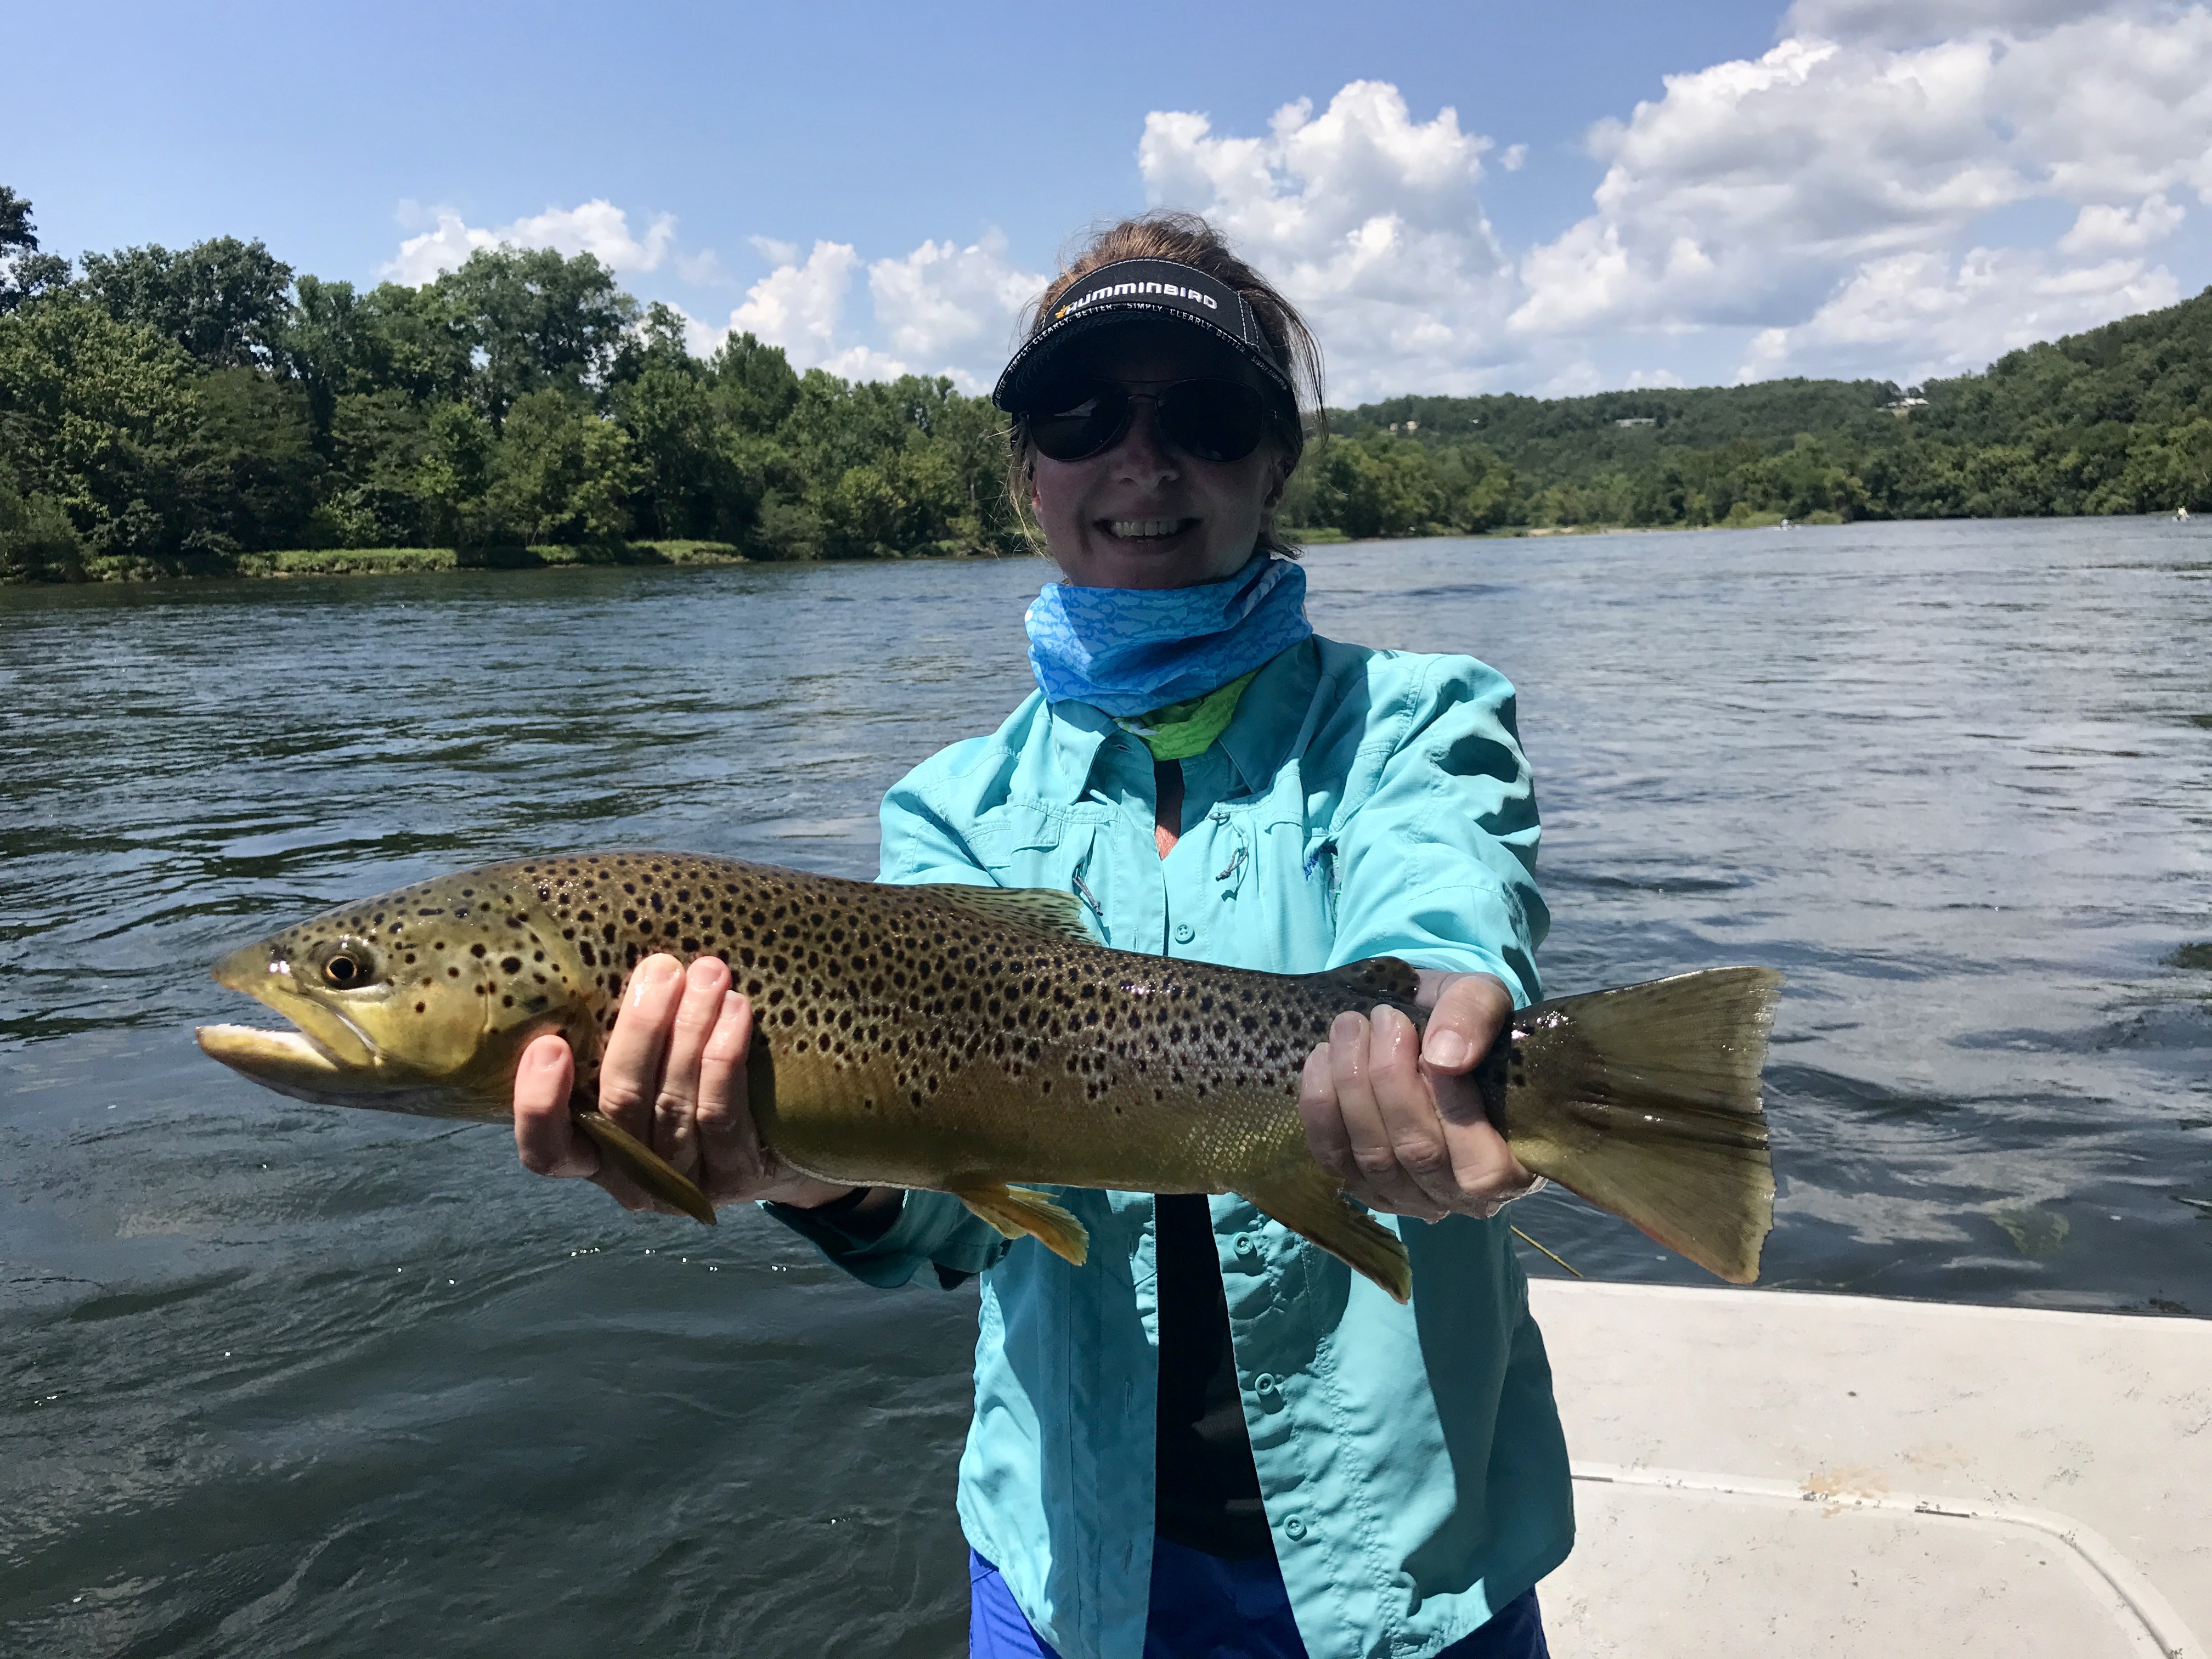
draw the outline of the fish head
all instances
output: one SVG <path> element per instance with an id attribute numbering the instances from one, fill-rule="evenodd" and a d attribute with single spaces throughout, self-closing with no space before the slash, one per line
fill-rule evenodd
<path id="1" fill-rule="evenodd" d="M 197 1032 L 202 1050 L 269 1088 L 299 1099 L 440 1116 L 503 1120 L 510 1115 L 513 1077 L 523 1048 L 541 1033 L 560 1030 L 577 1042 L 591 1029 L 580 968 L 556 928 L 544 925 L 531 884 L 481 871 L 438 879 L 327 912 L 224 955 L 211 969 L 218 982 L 256 999 L 291 1023 L 285 1031 L 211 1024 Z"/>

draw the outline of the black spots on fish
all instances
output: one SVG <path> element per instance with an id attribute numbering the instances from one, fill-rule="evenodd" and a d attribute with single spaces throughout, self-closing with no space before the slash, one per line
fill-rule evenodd
<path id="1" fill-rule="evenodd" d="M 623 919 L 625 924 L 635 926 L 639 922 L 639 913 L 634 908 L 625 908 L 623 913 Z"/>
<path id="2" fill-rule="evenodd" d="M 503 1007 L 511 1008 L 514 1006 L 515 1000 L 512 994 L 502 994 L 501 1002 Z"/>
<path id="3" fill-rule="evenodd" d="M 545 960 L 545 952 L 542 948 L 534 951 L 532 957 L 533 962 L 543 963 Z"/>
<path id="4" fill-rule="evenodd" d="M 757 976 L 748 980 L 745 988 L 745 994 L 749 999 L 757 999 L 761 996 L 763 988 L 763 981 Z"/>
<path id="5" fill-rule="evenodd" d="M 781 1023 L 787 1028 L 793 1026 L 798 1023 L 798 1009 L 794 1006 L 787 1005 L 781 1008 L 780 1014 Z"/>
<path id="6" fill-rule="evenodd" d="M 482 942 L 471 945 L 471 956 L 478 958 L 483 958 L 487 953 L 486 947 Z"/>
<path id="7" fill-rule="evenodd" d="M 457 966 L 452 966 L 447 969 L 448 976 L 457 979 L 460 977 L 460 969 Z"/>
<path id="8" fill-rule="evenodd" d="M 586 967 L 592 967 L 598 965 L 598 956 L 592 944 L 588 941 L 583 941 L 579 944 L 579 957 Z"/>
<path id="9" fill-rule="evenodd" d="M 427 1002 L 418 1001 L 415 1006 L 415 1012 L 419 1014 L 426 1012 L 427 1008 Z"/>
<path id="10" fill-rule="evenodd" d="M 625 882 L 621 884 L 623 892 L 634 897 L 638 890 L 634 882 Z"/>
<path id="11" fill-rule="evenodd" d="M 520 973 L 523 968 L 523 963 L 519 957 L 508 956 L 501 958 L 499 965 L 502 972 L 511 975 Z M 541 951 L 539 960 L 543 959 Z"/>
<path id="12" fill-rule="evenodd" d="M 415 965 L 417 961 L 417 952 L 407 952 L 404 958 L 405 965 Z"/>

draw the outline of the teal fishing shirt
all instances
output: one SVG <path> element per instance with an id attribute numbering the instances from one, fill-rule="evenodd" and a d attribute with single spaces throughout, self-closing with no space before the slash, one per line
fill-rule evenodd
<path id="1" fill-rule="evenodd" d="M 1182 837 L 1164 860 L 1156 851 L 1153 758 L 1141 740 L 1089 705 L 1030 696 L 995 733 L 953 744 L 910 773 L 884 801 L 881 880 L 1048 889 L 1076 896 L 1100 941 L 1115 948 L 1278 972 L 1313 972 L 1384 954 L 1426 967 L 1494 973 L 1525 1003 L 1540 994 L 1533 954 L 1547 922 L 1532 875 L 1540 828 L 1507 681 L 1473 659 L 1368 650 L 1310 637 L 1263 666 L 1216 743 L 1186 762 Z M 1312 1659 L 1429 1659 L 1536 1583 L 1569 1553 L 1573 1528 L 1567 1461 L 1545 1355 L 1504 1220 L 1391 1218 L 1411 1255 L 1415 1295 L 1407 1307 L 1232 1194 L 1209 1200 L 1247 1427 L 1281 1573 Z M 1141 1659 L 1153 1532 L 1158 1340 L 1152 1196 L 1063 1188 L 1054 1194 L 1091 1230 L 1088 1265 L 1073 1268 L 1030 1238 L 1009 1245 L 949 1194 L 913 1191 L 889 1232 L 866 1243 L 778 1206 L 838 1265 L 871 1285 L 897 1285 L 933 1265 L 946 1280 L 982 1273 L 974 1418 L 959 1474 L 958 1510 L 968 1541 L 998 1568 L 1030 1622 L 1066 1659 Z"/>

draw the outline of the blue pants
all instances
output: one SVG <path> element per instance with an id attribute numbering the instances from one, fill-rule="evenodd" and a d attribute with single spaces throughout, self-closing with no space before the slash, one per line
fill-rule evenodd
<path id="1" fill-rule="evenodd" d="M 1284 1582 L 1273 1560 L 1227 1561 L 1175 1544 L 1155 1542 L 1145 1659 L 1310 1659 L 1291 1614 Z M 1061 1659 L 1036 1632 L 1020 1610 L 995 1567 L 970 1549 L 971 1618 L 969 1659 Z M 1532 1589 L 1504 1607 L 1480 1629 L 1443 1651 L 1438 1659 L 1549 1659 L 1535 1594 Z"/>

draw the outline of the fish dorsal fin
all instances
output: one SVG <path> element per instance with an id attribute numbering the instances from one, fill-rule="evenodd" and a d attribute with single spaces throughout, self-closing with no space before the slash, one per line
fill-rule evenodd
<path id="1" fill-rule="evenodd" d="M 953 884 L 921 884 L 913 889 L 949 906 L 991 922 L 1056 939 L 1067 939 L 1087 944 L 1097 943 L 1082 922 L 1082 907 L 1073 894 L 1049 889 L 1015 889 Z"/>
<path id="2" fill-rule="evenodd" d="M 1318 979 L 1340 987 L 1358 996 L 1407 1003 L 1414 1001 L 1419 991 L 1418 970 L 1401 958 L 1385 956 L 1366 959 L 1315 975 Z"/>

